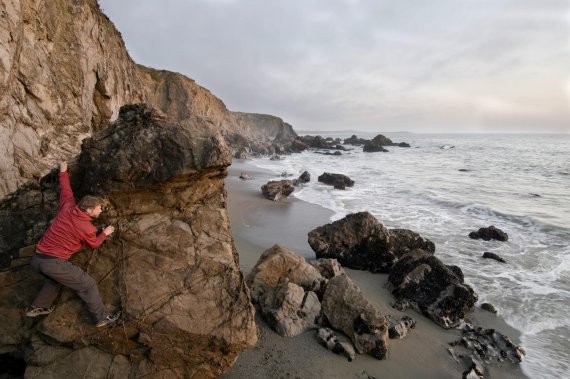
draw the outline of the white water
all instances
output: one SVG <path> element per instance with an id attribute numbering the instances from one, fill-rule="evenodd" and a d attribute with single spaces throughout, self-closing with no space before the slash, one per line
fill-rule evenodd
<path id="1" fill-rule="evenodd" d="M 479 295 L 479 303 L 486 302 L 493 304 L 510 325 L 521 331 L 523 346 L 528 353 L 521 367 L 532 378 L 567 378 L 570 367 L 570 135 L 443 135 L 385 134 L 395 142 L 407 141 L 413 148 L 389 147 L 390 153 L 363 153 L 361 147 L 344 146 L 355 149 L 340 156 L 328 156 L 309 151 L 288 156 L 283 161 L 271 161 L 266 158 L 253 160 L 253 165 L 270 170 L 278 175 L 285 171 L 296 176 L 306 170 L 311 174 L 311 182 L 293 193 L 297 198 L 329 208 L 335 212 L 332 221 L 358 211 L 369 211 L 388 227 L 411 229 L 436 242 L 436 254 L 446 263 L 461 266 L 467 281 Z M 509 242 L 472 240 L 467 237 L 469 232 L 492 224 L 508 233 Z M 355 181 L 354 187 L 341 191 L 317 182 L 317 177 L 324 172 L 345 174 Z M 508 265 L 481 258 L 484 251 L 494 252 L 506 260 Z M 346 138 L 346 134 L 320 134 L 326 136 Z M 362 133 L 358 137 L 369 138 L 373 136 Z"/>

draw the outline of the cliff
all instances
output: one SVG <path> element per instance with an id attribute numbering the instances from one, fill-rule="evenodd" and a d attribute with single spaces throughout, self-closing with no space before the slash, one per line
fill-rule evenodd
<path id="1" fill-rule="evenodd" d="M 232 112 L 241 128 L 240 130 L 244 130 L 243 134 L 253 140 L 255 140 L 280 144 L 290 144 L 297 136 L 297 135 L 290 124 L 284 122 L 281 118 L 270 115 L 238 112 Z"/>
<path id="2" fill-rule="evenodd" d="M 39 2 L 28 0 L 1 0 L 0 5 L 0 121 L 0 145 L 5 153 L 0 158 L 0 199 L 30 180 L 38 180 L 61 160 L 75 156 L 83 139 L 104 128 L 117 117 L 121 105 L 144 101 L 163 111 L 172 120 L 182 120 L 191 115 L 207 117 L 214 121 L 230 145 L 241 148 L 246 140 L 264 152 L 269 144 L 255 140 L 259 134 L 258 121 L 251 125 L 242 118 L 238 120 L 215 95 L 182 74 L 148 68 L 134 63 L 128 54 L 121 36 L 112 23 L 99 9 L 96 0 Z M 284 135 L 290 135 L 289 126 L 285 126 Z M 291 142 L 281 137 L 283 143 Z"/>
<path id="3" fill-rule="evenodd" d="M 238 122 L 221 100 L 183 75 L 136 65 L 128 55 L 120 34 L 98 7 L 96 0 L 59 0 L 51 2 L 4 0 L 0 1 L 0 144 L 4 153 L 0 158 L 0 322 L 4 327 L 0 337 L 0 353 L 25 360 L 27 377 L 73 377 L 88 370 L 94 376 L 127 377 L 214 377 L 227 370 L 240 352 L 254 345 L 257 335 L 249 294 L 239 270 L 239 258 L 233 242 L 225 205 L 224 177 L 232 156 L 226 140 L 229 135 L 251 136 L 248 124 Z M 99 193 L 109 201 L 103 223 L 116 225 L 117 233 L 98 250 L 79 253 L 72 259 L 96 278 L 103 298 L 110 306 L 124 310 L 119 326 L 106 331 L 95 331 L 80 301 L 66 290 L 57 301 L 56 311 L 41 320 L 24 318 L 24 312 L 44 279 L 30 270 L 29 261 L 37 243 L 57 209 L 57 177 L 52 169 L 62 160 L 70 160 L 72 183 L 77 198 L 86 193 Z M 147 101 L 159 110 L 143 105 L 120 106 Z"/>

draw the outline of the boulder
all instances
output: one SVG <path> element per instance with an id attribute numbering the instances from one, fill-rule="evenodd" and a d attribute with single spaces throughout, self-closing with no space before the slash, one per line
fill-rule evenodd
<path id="1" fill-rule="evenodd" d="M 242 160 L 244 160 L 248 158 L 248 153 L 247 149 L 243 148 L 240 148 L 239 150 L 235 152 L 234 157 L 234 158 Z"/>
<path id="2" fill-rule="evenodd" d="M 466 323 L 462 325 L 462 339 L 451 342 L 450 345 L 455 346 L 460 354 L 468 356 L 476 361 L 489 364 L 494 362 L 497 363 L 508 361 L 512 363 L 520 363 L 526 354 L 525 350 L 520 346 L 513 343 L 510 338 L 493 329 L 486 329 L 481 327 L 475 328 L 471 325 Z"/>
<path id="3" fill-rule="evenodd" d="M 245 180 L 249 180 L 254 179 L 254 177 L 246 172 L 241 172 L 239 176 L 240 179 Z"/>
<path id="4" fill-rule="evenodd" d="M 363 145 L 370 140 L 359 138 L 355 135 L 353 135 L 349 138 L 345 139 L 343 143 L 345 144 L 349 144 L 358 146 L 359 145 Z"/>
<path id="5" fill-rule="evenodd" d="M 378 359 L 385 359 L 388 347 L 388 322 L 386 317 L 371 303 L 366 299 L 358 287 L 345 275 L 339 275 L 329 280 L 322 302 L 323 313 L 332 327 L 341 331 L 349 337 L 359 353 L 367 353 Z"/>
<path id="6" fill-rule="evenodd" d="M 393 265 L 405 252 L 418 248 L 423 248 L 432 254 L 435 250 L 434 243 L 414 232 L 406 229 L 395 229 L 389 230 L 379 223 L 375 217 L 368 212 L 362 212 L 354 214 L 349 214 L 344 218 L 317 228 L 308 233 L 308 243 L 316 254 L 317 258 L 333 258 L 338 260 L 341 265 L 355 269 L 367 270 L 374 272 L 388 273 Z"/>
<path id="7" fill-rule="evenodd" d="M 471 312 L 477 300 L 477 296 L 469 285 L 465 284 L 461 275 L 456 272 L 459 268 L 451 268 L 445 265 L 431 253 L 417 249 L 405 253 L 392 268 L 388 278 L 389 288 L 397 299 L 407 300 L 413 307 L 443 327 L 450 328 L 459 324 L 465 316 L 465 312 Z"/>
<path id="8" fill-rule="evenodd" d="M 312 328 L 315 328 L 321 311 L 321 305 L 315 292 L 309 291 L 305 292 L 303 288 L 286 280 L 280 280 L 273 289 L 262 296 L 259 302 L 263 317 L 270 327 L 282 336 L 289 337 L 294 337 Z"/>
<path id="9" fill-rule="evenodd" d="M 320 328 L 317 333 L 317 339 L 320 344 L 336 354 L 343 355 L 347 358 L 350 363 L 355 357 L 356 353 L 353 346 L 348 339 L 339 336 L 339 334 L 329 328 Z"/>
<path id="10" fill-rule="evenodd" d="M 508 234 L 492 225 L 487 228 L 481 228 L 476 232 L 472 232 L 468 234 L 471 239 L 482 239 L 486 241 L 493 240 L 503 241 L 508 241 Z"/>
<path id="11" fill-rule="evenodd" d="M 310 175 L 308 171 L 304 171 L 297 179 L 293 181 L 293 185 L 297 186 L 303 184 L 310 182 Z"/>
<path id="12" fill-rule="evenodd" d="M 492 259 L 502 263 L 506 263 L 506 261 L 498 255 L 494 253 L 488 252 L 484 252 L 484 253 L 482 256 L 483 258 Z"/>
<path id="13" fill-rule="evenodd" d="M 292 152 L 296 152 L 298 153 L 303 151 L 309 149 L 309 146 L 304 142 L 300 139 L 296 139 L 291 143 L 290 148 Z"/>
<path id="14" fill-rule="evenodd" d="M 435 244 L 430 240 L 409 229 L 389 229 L 392 243 L 392 250 L 397 257 L 399 257 L 409 250 L 420 249 L 431 253 L 435 253 Z"/>
<path id="15" fill-rule="evenodd" d="M 323 278 L 317 269 L 307 262 L 306 259 L 281 245 L 277 244 L 263 252 L 253 269 L 247 277 L 247 283 L 251 293 L 252 299 L 257 302 L 268 292 L 271 291 L 278 285 L 279 281 L 284 279 L 301 287 L 306 291 L 319 291 Z"/>
<path id="16" fill-rule="evenodd" d="M 390 339 L 402 339 L 408 335 L 409 330 L 415 328 L 416 324 L 415 320 L 408 316 L 403 316 L 400 320 L 396 321 L 390 320 L 389 329 L 388 331 Z"/>
<path id="17" fill-rule="evenodd" d="M 311 148 L 318 148 L 322 149 L 325 148 L 330 148 L 333 146 L 332 141 L 330 142 L 328 141 L 324 138 L 318 135 L 316 136 L 311 136 L 307 135 L 305 136 L 299 137 L 299 140 Z"/>
<path id="18" fill-rule="evenodd" d="M 292 337 L 316 326 L 321 310 L 321 306 L 316 292 L 320 291 L 324 279 L 315 267 L 310 264 L 302 257 L 280 245 L 275 245 L 263 253 L 247 278 L 253 301 L 259 305 L 262 316 L 267 322 L 270 327 L 282 336 Z"/>
<path id="19" fill-rule="evenodd" d="M 270 160 L 275 161 L 283 159 L 278 155 L 274 155 L 272 156 L 271 156 Z"/>
<path id="20" fill-rule="evenodd" d="M 333 185 L 335 189 L 346 189 L 346 187 L 351 187 L 354 185 L 354 181 L 347 176 L 341 174 L 327 173 L 326 172 L 318 177 L 318 181 L 329 185 Z"/>
<path id="21" fill-rule="evenodd" d="M 381 145 L 373 141 L 368 141 L 364 144 L 363 149 L 363 151 L 366 152 L 390 152 L 382 146 L 384 146 L 385 145 Z"/>
<path id="22" fill-rule="evenodd" d="M 384 149 L 383 146 L 391 146 L 406 147 L 410 147 L 409 143 L 403 142 L 399 143 L 395 143 L 390 139 L 383 135 L 379 134 L 371 140 L 364 143 L 363 152 L 388 152 L 388 150 Z"/>
<path id="23" fill-rule="evenodd" d="M 282 180 L 278 181 L 270 181 L 261 187 L 262 192 L 264 196 L 270 200 L 279 201 L 285 197 L 289 196 L 294 190 L 294 187 L 291 180 Z"/>
<path id="24" fill-rule="evenodd" d="M 321 258 L 316 260 L 310 261 L 310 264 L 318 270 L 325 279 L 330 279 L 336 276 L 344 274 L 344 271 L 342 267 L 336 259 Z"/>
<path id="25" fill-rule="evenodd" d="M 308 233 L 308 243 L 315 252 L 317 258 L 330 258 L 337 259 L 342 266 L 374 272 L 387 272 L 395 260 L 394 255 L 389 253 L 391 246 L 389 230 L 376 220 L 374 216 L 367 212 L 350 214 L 343 218 L 332 223 L 321 226 Z"/>
<path id="26" fill-rule="evenodd" d="M 78 161 L 69 165 L 72 186 L 77 197 L 87 193 L 105 196 L 107 210 L 96 222 L 96 226 L 113 224 L 117 231 L 96 251 L 83 251 L 73 256 L 73 262 L 87 271 L 97 281 L 102 297 L 109 307 L 122 310 L 122 317 L 117 324 L 104 330 L 95 329 L 84 306 L 69 290 L 64 290 L 56 304 L 56 311 L 44 317 L 32 320 L 21 316 L 37 293 L 44 279 L 26 266 L 0 273 L 0 320 L 3 326 L 0 350 L 17 352 L 19 348 L 26 351 L 26 376 L 65 377 L 87 372 L 120 377 L 161 377 L 165 372 L 174 377 L 217 377 L 231 366 L 240 352 L 256 344 L 257 332 L 250 296 L 241 273 L 225 205 L 224 178 L 231 161 L 230 152 L 218 130 L 208 119 L 193 117 L 177 122 L 166 121 L 160 113 L 143 104 L 122 107 L 116 122 L 103 132 L 85 140 Z M 44 220 L 54 213 L 57 202 L 55 174 L 41 180 L 39 186 L 29 188 L 42 194 L 32 208 L 39 216 L 38 223 L 25 233 L 15 229 L 28 224 L 0 221 L 2 232 L 12 230 L 10 244 L 17 246 L 18 237 L 25 255 L 30 241 L 35 243 L 45 228 Z M 10 198 L 2 202 L 3 220 L 16 220 L 33 213 L 17 213 L 17 198 Z"/>
<path id="27" fill-rule="evenodd" d="M 481 309 L 485 310 L 492 313 L 496 314 L 497 312 L 496 308 L 491 304 L 489 303 L 482 303 L 480 307 L 481 307 Z"/>

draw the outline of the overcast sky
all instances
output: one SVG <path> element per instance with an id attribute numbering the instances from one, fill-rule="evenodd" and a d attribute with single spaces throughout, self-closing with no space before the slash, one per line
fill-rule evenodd
<path id="1" fill-rule="evenodd" d="M 179 72 L 195 80 L 221 98 L 230 110 L 271 114 L 281 117 L 297 130 L 341 130 L 440 132 L 570 132 L 570 0 L 361 0 L 99 0 L 100 5 L 122 34 L 132 58 L 137 62 L 151 67 Z"/>

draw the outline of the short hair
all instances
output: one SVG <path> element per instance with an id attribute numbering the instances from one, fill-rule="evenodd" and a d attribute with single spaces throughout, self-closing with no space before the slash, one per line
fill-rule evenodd
<path id="1" fill-rule="evenodd" d="M 99 205 L 103 205 L 103 199 L 99 197 L 90 195 L 86 195 L 79 201 L 78 205 L 81 210 L 85 212 L 87 209 L 94 208 Z"/>

